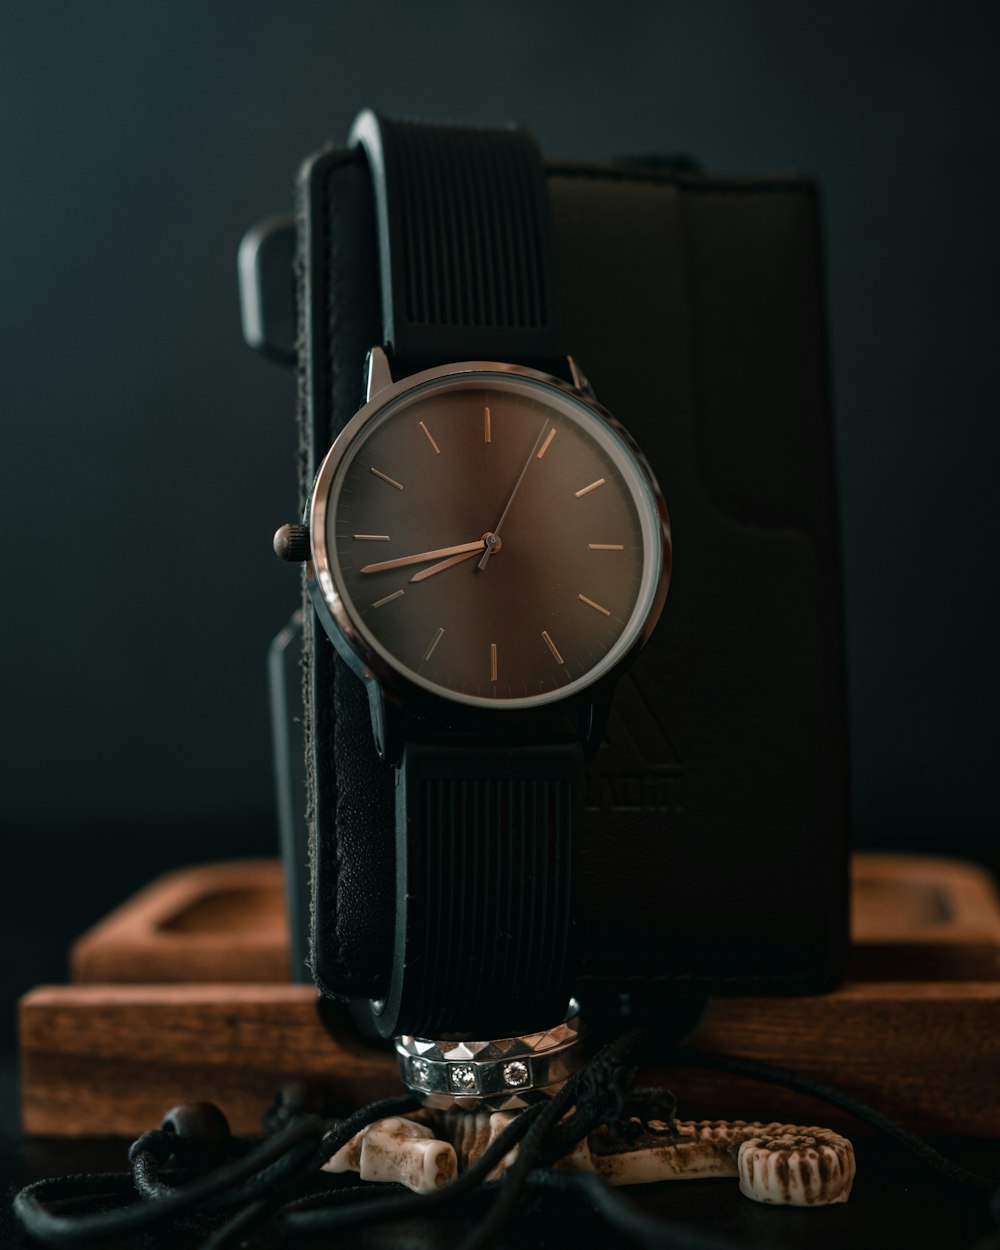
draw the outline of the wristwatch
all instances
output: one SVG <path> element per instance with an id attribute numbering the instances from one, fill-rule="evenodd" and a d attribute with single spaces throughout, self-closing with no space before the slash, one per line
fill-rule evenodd
<path id="1" fill-rule="evenodd" d="M 360 408 L 337 433 L 312 482 L 302 524 L 281 526 L 274 539 L 278 555 L 305 563 L 310 602 L 341 660 L 366 689 L 371 734 L 381 758 L 395 770 L 395 927 L 384 991 L 366 1008 L 379 1035 L 408 1037 L 412 1062 L 427 1065 L 411 1038 L 519 1038 L 564 1022 L 576 977 L 576 873 L 581 841 L 583 766 L 598 744 L 616 682 L 657 624 L 670 582 L 671 540 L 667 509 L 651 470 L 624 426 L 602 407 L 559 334 L 545 175 L 539 151 L 524 128 L 444 125 L 390 119 L 365 110 L 349 136 L 366 163 L 379 267 L 382 341 L 370 345 L 359 389 Z M 319 827 L 315 858 L 340 855 Z M 333 333 L 313 309 L 312 334 Z M 614 317 L 614 308 L 594 307 L 594 318 Z M 336 861 L 312 869 L 335 874 Z"/>

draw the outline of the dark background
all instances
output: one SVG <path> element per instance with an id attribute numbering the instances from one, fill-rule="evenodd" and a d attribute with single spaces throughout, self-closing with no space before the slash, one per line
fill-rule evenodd
<path id="1" fill-rule="evenodd" d="M 439 117 L 527 120 L 550 156 L 583 158 L 684 150 L 719 172 L 811 171 L 824 185 L 846 580 L 855 824 L 859 843 L 988 854 L 996 842 L 995 711 L 997 700 L 997 165 L 1000 139 L 995 6 L 846 3 L 641 3 L 591 4 L 8 4 L 0 31 L 0 222 L 4 445 L 0 466 L 4 575 L 0 923 L 4 994 L 61 975 L 65 942 L 157 869 L 194 859 L 271 852 L 275 834 L 264 662 L 267 643 L 297 604 L 298 578 L 270 554 L 271 531 L 296 512 L 292 376 L 241 345 L 234 261 L 241 233 L 263 215 L 288 209 L 297 162 L 327 141 L 340 142 L 360 106 Z"/>

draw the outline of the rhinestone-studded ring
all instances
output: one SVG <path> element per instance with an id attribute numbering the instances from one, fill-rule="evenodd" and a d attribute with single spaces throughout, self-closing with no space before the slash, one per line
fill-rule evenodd
<path id="1" fill-rule="evenodd" d="M 437 1109 L 494 1110 L 515 1110 L 552 1097 L 584 1060 L 577 1003 L 572 1001 L 566 1020 L 544 1031 L 488 1041 L 419 1038 L 408 1034 L 395 1040 L 403 1083 L 426 1105 Z"/>

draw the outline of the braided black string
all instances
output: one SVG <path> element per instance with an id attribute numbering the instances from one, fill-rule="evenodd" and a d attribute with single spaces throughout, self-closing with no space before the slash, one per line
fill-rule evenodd
<path id="1" fill-rule="evenodd" d="M 276 1130 L 261 1144 L 210 1172 L 192 1175 L 192 1169 L 175 1169 L 168 1180 L 159 1174 L 165 1162 L 184 1157 L 172 1135 L 157 1129 L 141 1135 L 130 1149 L 131 1174 L 69 1177 L 36 1182 L 17 1194 L 13 1208 L 29 1232 L 47 1245 L 70 1248 L 100 1239 L 117 1238 L 199 1212 L 240 1208 L 204 1242 L 203 1250 L 229 1250 L 266 1234 L 272 1240 L 338 1232 L 432 1213 L 435 1209 L 474 1197 L 492 1200 L 486 1215 L 463 1244 L 462 1250 L 483 1250 L 497 1241 L 525 1189 L 563 1193 L 584 1201 L 615 1230 L 652 1250 L 733 1250 L 718 1239 L 678 1230 L 651 1216 L 595 1174 L 558 1173 L 545 1168 L 601 1126 L 625 1142 L 650 1129 L 649 1120 L 662 1121 L 666 1135 L 676 1132 L 676 1102 L 669 1090 L 635 1087 L 636 1069 L 626 1062 L 650 1037 L 635 1029 L 605 1047 L 550 1101 L 524 1110 L 465 1172 L 431 1194 L 414 1194 L 393 1186 L 353 1186 L 302 1194 L 302 1188 L 320 1175 L 319 1168 L 363 1128 L 377 1120 L 417 1109 L 410 1095 L 376 1102 L 335 1123 L 293 1108 L 270 1119 Z M 994 1217 L 1000 1220 L 1000 1194 L 993 1179 L 953 1163 L 929 1145 L 854 1097 L 813 1078 L 746 1059 L 678 1047 L 668 1056 L 671 1064 L 719 1070 L 780 1085 L 826 1101 L 871 1124 L 952 1180 L 992 1191 Z M 59 1214 L 57 1204 L 113 1200 L 132 1204 L 96 1214 Z M 486 1183 L 491 1172 L 519 1144 L 518 1156 L 499 1182 Z"/>
<path id="2" fill-rule="evenodd" d="M 536 1191 L 557 1193 L 578 1203 L 585 1203 L 618 1233 L 628 1237 L 647 1250 L 738 1250 L 737 1244 L 717 1237 L 672 1226 L 651 1215 L 600 1176 L 594 1173 L 553 1171 L 548 1169 L 538 1169 L 529 1177 L 529 1186 Z M 746 1246 L 742 1240 L 738 1247 Z"/>
<path id="3" fill-rule="evenodd" d="M 675 1136 L 677 1132 L 676 1116 L 677 1100 L 671 1091 L 657 1087 L 635 1087 L 636 1067 L 623 1067 L 624 1054 L 605 1051 L 595 1057 L 580 1074 L 577 1101 L 573 1113 L 564 1121 L 553 1126 L 542 1155 L 542 1162 L 549 1165 L 570 1152 L 577 1144 L 595 1130 L 602 1128 L 624 1145 L 632 1145 L 642 1133 L 650 1131 L 650 1121 L 662 1123 L 666 1135 Z M 648 1032 L 636 1030 L 632 1035 L 632 1050 L 652 1040 Z"/>
<path id="4" fill-rule="evenodd" d="M 423 1215 L 438 1207 L 455 1203 L 475 1191 L 518 1142 L 522 1143 L 515 1163 L 508 1169 L 498 1187 L 498 1195 L 485 1221 L 474 1231 L 461 1250 L 482 1250 L 499 1236 L 517 1200 L 529 1171 L 536 1166 L 548 1133 L 578 1098 L 579 1086 L 591 1069 L 616 1073 L 622 1058 L 648 1039 L 648 1034 L 637 1030 L 623 1035 L 600 1052 L 586 1067 L 572 1077 L 551 1101 L 533 1106 L 522 1112 L 469 1168 L 446 1185 L 428 1194 L 408 1194 L 361 1206 L 334 1193 L 328 1203 L 319 1207 L 314 1197 L 284 1208 L 276 1222 L 279 1230 L 290 1235 L 328 1235 L 362 1225 L 366 1227 Z"/>
<path id="5" fill-rule="evenodd" d="M 680 1047 L 671 1054 L 669 1062 L 675 1065 L 721 1071 L 789 1088 L 841 1108 L 860 1120 L 869 1124 L 907 1149 L 929 1166 L 960 1184 L 992 1190 L 997 1188 L 997 1179 L 965 1168 L 944 1156 L 923 1139 L 899 1125 L 869 1105 L 839 1089 L 809 1076 L 744 1058 Z"/>
<path id="6" fill-rule="evenodd" d="M 14 1197 L 14 1211 L 28 1231 L 49 1246 L 73 1247 L 92 1241 L 126 1236 L 204 1206 L 206 1201 L 246 1180 L 265 1166 L 281 1158 L 302 1141 L 319 1140 L 326 1125 L 314 1117 L 308 1117 L 268 1139 L 242 1159 L 224 1165 L 200 1177 L 185 1187 L 164 1195 L 149 1203 L 140 1203 L 109 1212 L 64 1217 L 51 1209 L 51 1204 L 65 1198 L 58 1180 L 42 1180 L 27 1186 Z M 74 1178 L 80 1181 L 104 1184 L 104 1177 Z M 78 1197 L 86 1196 L 78 1186 Z"/>
<path id="7" fill-rule="evenodd" d="M 290 1169 L 271 1186 L 271 1191 L 253 1200 L 213 1233 L 203 1245 L 201 1250 L 226 1250 L 230 1247 L 245 1244 L 250 1236 L 270 1223 L 275 1213 L 291 1198 L 304 1182 L 317 1174 L 317 1159 L 313 1151 L 308 1159 L 301 1159 L 295 1169 Z"/>
<path id="8" fill-rule="evenodd" d="M 310 1174 L 367 1124 L 383 1117 L 414 1110 L 418 1103 L 409 1095 L 368 1105 L 333 1127 L 317 1116 L 302 1115 L 240 1158 L 201 1175 L 181 1188 L 156 1185 L 155 1168 L 162 1159 L 163 1144 L 156 1132 L 140 1136 L 129 1151 L 133 1169 L 130 1198 L 136 1195 L 134 1176 L 137 1167 L 143 1177 L 143 1187 L 151 1200 L 107 1212 L 68 1216 L 59 1214 L 52 1206 L 71 1198 L 100 1198 L 109 1178 L 100 1175 L 38 1181 L 22 1189 L 14 1198 L 14 1211 L 28 1232 L 47 1245 L 58 1247 L 75 1247 L 92 1241 L 119 1238 L 192 1213 L 211 1209 L 212 1200 L 223 1197 L 223 1205 L 238 1205 L 254 1199 L 275 1183 L 275 1173 L 253 1182 L 271 1164 L 277 1165 L 279 1179 L 296 1163 L 285 1159 L 302 1144 L 310 1145 Z M 120 1183 L 115 1196 L 122 1196 Z"/>
<path id="9" fill-rule="evenodd" d="M 309 1236 L 337 1231 L 344 1231 L 354 1226 L 382 1223 L 421 1215 L 439 1206 L 465 1196 L 484 1183 L 489 1174 L 522 1139 L 545 1108 L 541 1104 L 528 1108 L 518 1115 L 471 1166 L 446 1185 L 428 1194 L 405 1193 L 401 1196 L 367 1204 L 365 1211 L 359 1211 L 354 1204 L 339 1202 L 337 1194 L 331 1195 L 331 1206 L 316 1210 L 294 1204 L 285 1207 L 277 1224 L 282 1231 Z"/>
<path id="10" fill-rule="evenodd" d="M 529 1173 L 539 1165 L 547 1139 L 571 1106 L 602 1097 L 605 1088 L 618 1090 L 623 1071 L 623 1061 L 636 1048 L 649 1040 L 649 1035 L 641 1030 L 633 1030 L 623 1035 L 600 1051 L 586 1067 L 572 1076 L 562 1090 L 546 1105 L 526 1135 L 516 1159 L 506 1173 L 498 1196 L 486 1218 L 462 1245 L 461 1250 L 482 1250 L 495 1242 L 506 1224 L 523 1189 Z"/>

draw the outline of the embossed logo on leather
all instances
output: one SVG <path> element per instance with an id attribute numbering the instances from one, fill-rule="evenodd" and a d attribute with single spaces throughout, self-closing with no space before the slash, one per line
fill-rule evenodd
<path id="1" fill-rule="evenodd" d="M 682 807 L 683 764 L 653 703 L 644 690 L 634 669 L 619 682 L 601 749 L 587 769 L 585 803 L 588 810 L 630 812 L 679 812 Z"/>

